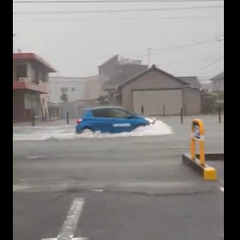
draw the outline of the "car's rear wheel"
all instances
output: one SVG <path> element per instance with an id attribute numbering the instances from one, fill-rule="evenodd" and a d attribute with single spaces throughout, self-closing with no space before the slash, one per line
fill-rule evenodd
<path id="1" fill-rule="evenodd" d="M 84 128 L 81 133 L 84 134 L 94 133 L 94 131 L 90 128 Z"/>

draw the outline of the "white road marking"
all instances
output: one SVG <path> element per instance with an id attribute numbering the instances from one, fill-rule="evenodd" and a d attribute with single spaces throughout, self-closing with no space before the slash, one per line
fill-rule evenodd
<path id="1" fill-rule="evenodd" d="M 71 238 L 71 240 L 88 240 L 88 238 L 80 238 L 76 237 L 78 238 Z M 41 239 L 44 240 L 58 240 L 58 238 L 47 238 L 45 239 Z"/>
<path id="2" fill-rule="evenodd" d="M 62 183 L 64 184 L 60 184 L 44 185 L 30 185 L 32 184 L 26 185 L 13 185 L 13 192 L 38 192 L 47 191 L 45 192 L 63 191 L 65 190 L 70 186 L 66 183 Z"/>
<path id="3" fill-rule="evenodd" d="M 21 192 L 28 189 L 30 187 L 26 185 L 13 185 L 13 192 Z"/>
<path id="4" fill-rule="evenodd" d="M 26 159 L 31 160 L 40 159 L 44 159 L 45 157 L 45 155 L 41 155 L 37 156 L 38 155 L 34 156 L 35 155 L 31 156 L 27 156 Z"/>
<path id="5" fill-rule="evenodd" d="M 82 211 L 84 204 L 84 199 L 82 198 L 75 198 L 69 210 L 66 218 L 63 224 L 60 232 L 57 238 L 46 238 L 41 240 L 88 240 L 87 238 L 83 238 L 79 237 L 74 238 L 74 234 L 78 223 L 78 221 L 82 212 Z"/>
<path id="6" fill-rule="evenodd" d="M 93 189 L 90 191 L 95 192 L 103 192 L 103 189 Z"/>
<path id="7" fill-rule="evenodd" d="M 223 193 L 224 191 L 224 187 L 220 187 L 220 189 Z"/>
<path id="8" fill-rule="evenodd" d="M 76 237 L 78 238 L 71 238 L 71 240 L 88 240 L 88 238 L 80 238 Z M 58 240 L 58 238 L 47 238 L 45 239 L 41 239 L 44 240 Z"/>

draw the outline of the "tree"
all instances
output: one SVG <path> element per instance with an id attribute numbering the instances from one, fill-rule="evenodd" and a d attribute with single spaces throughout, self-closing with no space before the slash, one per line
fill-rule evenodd
<path id="1" fill-rule="evenodd" d="M 108 104 L 108 96 L 107 95 L 103 96 L 101 95 L 95 100 L 101 105 L 103 105 Z"/>
<path id="2" fill-rule="evenodd" d="M 66 93 L 62 93 L 60 97 L 60 98 L 63 102 L 67 102 L 68 101 L 68 97 Z"/>

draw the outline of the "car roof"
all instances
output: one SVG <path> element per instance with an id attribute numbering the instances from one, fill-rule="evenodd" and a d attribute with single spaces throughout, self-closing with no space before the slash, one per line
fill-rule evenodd
<path id="1" fill-rule="evenodd" d="M 115 108 L 116 109 L 126 110 L 124 108 L 117 106 L 99 106 L 99 107 L 85 108 L 84 110 L 92 111 L 93 110 L 109 109 Z"/>

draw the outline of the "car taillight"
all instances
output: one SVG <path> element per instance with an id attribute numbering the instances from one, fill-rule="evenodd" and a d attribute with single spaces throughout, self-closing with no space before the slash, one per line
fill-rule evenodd
<path id="1" fill-rule="evenodd" d="M 77 119 L 76 123 L 77 121 L 77 124 L 81 123 L 82 119 Z"/>

